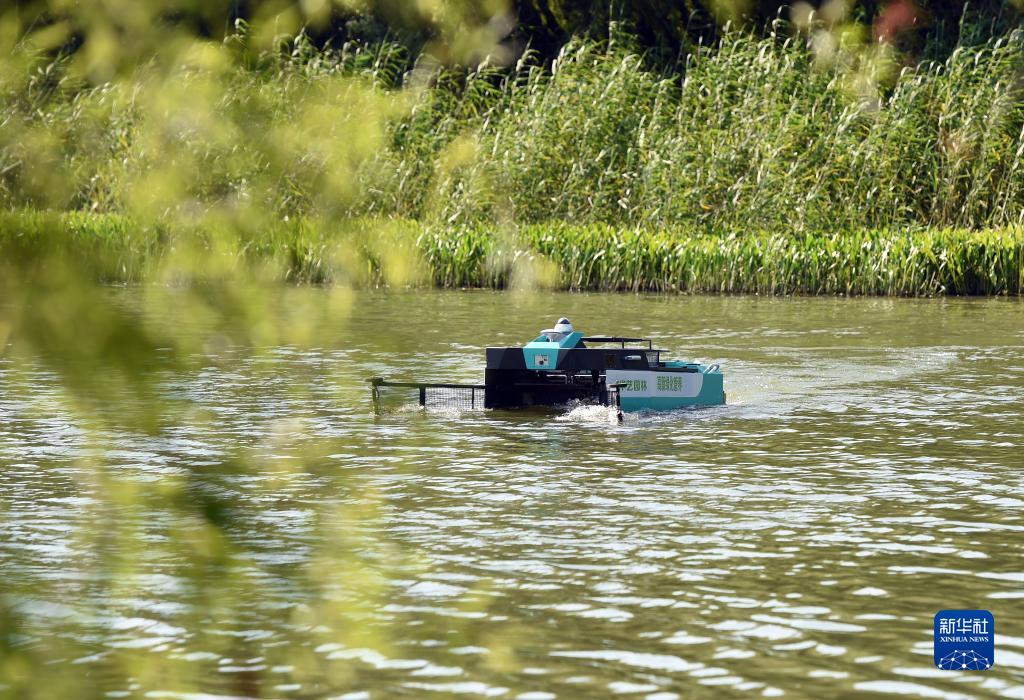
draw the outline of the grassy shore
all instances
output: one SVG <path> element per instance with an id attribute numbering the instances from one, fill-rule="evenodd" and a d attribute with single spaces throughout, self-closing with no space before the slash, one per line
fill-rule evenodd
<path id="1" fill-rule="evenodd" d="M 736 235 L 701 234 L 680 229 L 629 228 L 604 224 L 547 223 L 508 228 L 480 225 L 438 226 L 407 220 L 358 219 L 331 225 L 304 219 L 260 227 L 249 234 L 233 228 L 206 225 L 176 229 L 158 225 L 140 226 L 121 215 L 18 213 L 0 215 L 0 248 L 8 261 L 43 261 L 58 254 L 103 282 L 175 281 L 185 274 L 201 279 L 205 270 L 243 269 L 290 282 L 500 288 L 531 286 L 557 289 L 779 294 L 878 295 L 1020 295 L 1024 289 L 1024 230 L 1017 228 L 971 231 L 960 229 L 899 230 L 825 234 L 787 235 L 767 232 Z"/>
<path id="2" fill-rule="evenodd" d="M 607 43 L 571 41 L 553 65 L 538 65 L 528 53 L 514 66 L 445 67 L 387 44 L 318 50 L 302 37 L 255 56 L 242 33 L 184 66 L 158 73 L 149 67 L 107 86 L 81 86 L 57 63 L 39 68 L 0 107 L 0 199 L 4 245 L 16 251 L 62 250 L 89 260 L 91 275 L 113 281 L 148 279 L 173 267 L 185 276 L 211 259 L 256 262 L 293 281 L 500 287 L 533 284 L 560 288 L 823 294 L 1020 294 L 1024 207 L 1024 31 L 964 44 L 943 61 L 914 63 L 881 45 L 836 43 L 828 52 L 793 28 L 777 25 L 768 37 L 736 31 L 669 66 L 654 67 L 624 36 Z"/>

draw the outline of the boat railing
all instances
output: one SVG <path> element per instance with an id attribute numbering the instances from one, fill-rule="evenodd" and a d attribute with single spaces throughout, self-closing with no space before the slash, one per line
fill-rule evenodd
<path id="1" fill-rule="evenodd" d="M 619 343 L 621 348 L 625 349 L 627 343 L 646 343 L 648 349 L 653 349 L 652 339 L 643 338 L 608 336 L 592 336 L 590 337 L 583 337 L 582 341 L 586 343 L 601 344 L 610 344 Z"/>

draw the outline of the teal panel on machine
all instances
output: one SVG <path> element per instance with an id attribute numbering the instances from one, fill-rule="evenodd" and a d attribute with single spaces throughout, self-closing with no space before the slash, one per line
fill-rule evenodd
<path id="1" fill-rule="evenodd" d="M 692 407 L 702 407 L 722 405 L 726 402 L 723 387 L 723 376 L 720 372 L 703 370 L 703 381 L 700 391 L 696 396 L 668 396 L 636 395 L 630 396 L 628 390 L 620 397 L 620 408 L 624 411 L 659 410 L 669 410 Z"/>
<path id="2" fill-rule="evenodd" d="M 578 332 L 571 332 L 558 341 L 551 341 L 543 334 L 523 347 L 524 359 L 527 368 L 533 370 L 554 370 L 557 365 L 559 351 L 563 349 L 574 348 L 581 342 L 583 334 Z"/>

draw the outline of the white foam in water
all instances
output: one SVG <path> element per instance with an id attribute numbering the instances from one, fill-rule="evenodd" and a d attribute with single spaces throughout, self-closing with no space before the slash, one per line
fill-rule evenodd
<path id="1" fill-rule="evenodd" d="M 556 417 L 558 421 L 586 423 L 606 423 L 615 424 L 619 423 L 618 412 L 614 407 L 600 405 L 575 403 L 570 405 L 571 407 L 567 412 Z"/>

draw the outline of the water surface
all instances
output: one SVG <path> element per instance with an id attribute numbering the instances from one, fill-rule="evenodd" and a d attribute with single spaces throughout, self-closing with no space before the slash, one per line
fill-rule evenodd
<path id="1" fill-rule="evenodd" d="M 164 698 L 622 697 L 1024 697 L 1024 306 L 1013 300 L 895 300 L 783 299 L 443 292 L 391 293 L 357 293 L 345 313 L 323 313 L 323 327 L 300 343 L 271 347 L 236 346 L 201 321 L 175 321 L 174 333 L 202 338 L 205 349 L 186 369 L 157 378 L 177 418 L 152 435 L 85 424 L 44 359 L 0 363 L 0 571 L 8 638 L 6 674 L 30 673 L 55 694 Z M 722 363 L 729 403 L 725 408 L 630 416 L 619 426 L 601 409 L 576 406 L 549 412 L 422 411 L 411 405 L 374 417 L 364 379 L 371 375 L 473 382 L 482 380 L 483 346 L 522 343 L 562 314 L 590 334 L 647 335 L 677 358 Z M 996 667 L 983 674 L 935 670 L 931 657 L 932 616 L 943 608 L 988 608 L 997 623 Z M 282 298 L 281 307 L 328 308 L 326 289 L 295 289 Z M 112 303 L 141 306 L 139 289 L 111 290 Z"/>

